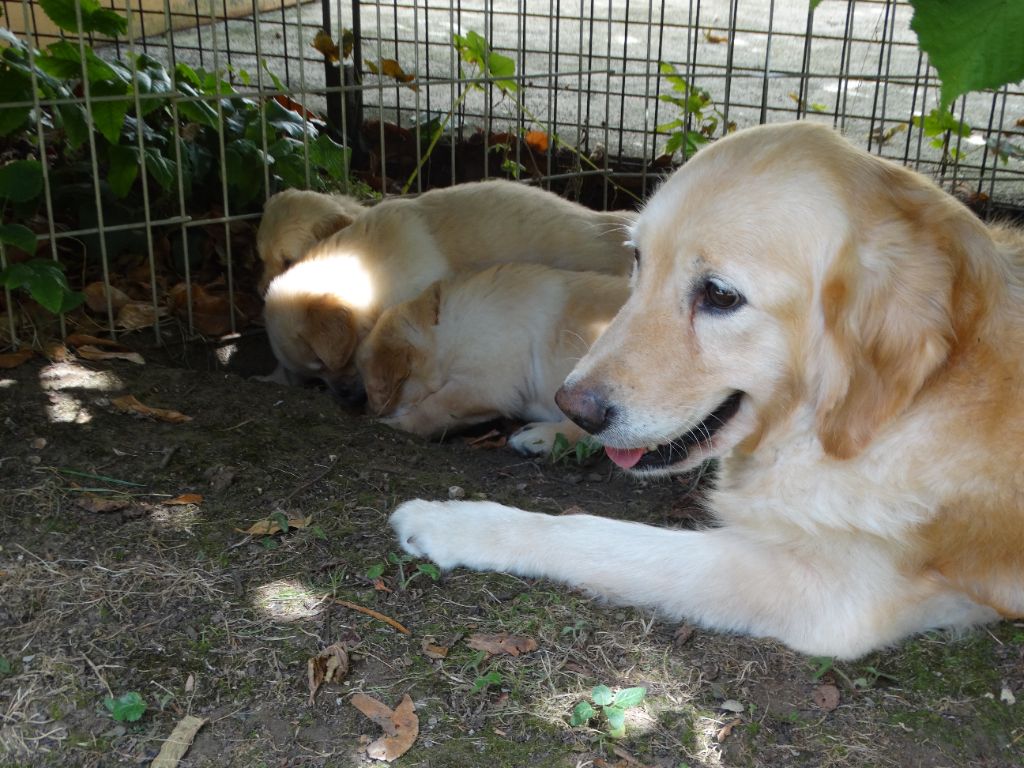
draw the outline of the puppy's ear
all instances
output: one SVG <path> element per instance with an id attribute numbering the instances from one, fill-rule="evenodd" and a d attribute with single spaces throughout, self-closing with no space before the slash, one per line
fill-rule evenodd
<path id="1" fill-rule="evenodd" d="M 973 335 L 983 289 L 969 259 L 971 247 L 983 248 L 987 239 L 979 222 L 959 203 L 916 174 L 875 160 L 872 170 L 874 201 L 863 201 L 862 214 L 824 280 L 821 297 L 825 339 L 816 416 L 818 436 L 827 454 L 837 458 L 850 458 L 861 452 L 883 426 L 903 412 L 946 362 L 957 343 Z"/>
<path id="2" fill-rule="evenodd" d="M 329 373 L 340 373 L 349 363 L 355 351 L 359 339 L 354 318 L 350 309 L 329 294 L 310 298 L 306 309 L 305 328 L 305 339 Z"/>
<path id="3" fill-rule="evenodd" d="M 409 302 L 409 312 L 414 321 L 425 329 L 438 324 L 441 300 L 444 288 L 442 280 L 434 283 L 426 289 L 417 297 Z"/>
<path id="4" fill-rule="evenodd" d="M 312 233 L 316 241 L 322 240 L 339 231 L 351 225 L 355 219 L 351 215 L 339 212 L 319 221 L 315 222 L 312 228 Z"/>
<path id="5" fill-rule="evenodd" d="M 371 408 L 377 416 L 387 416 L 399 405 L 399 393 L 403 384 L 411 374 L 412 364 L 412 346 L 400 340 L 394 343 L 384 343 L 374 350 L 373 358 L 368 362 L 367 388 L 368 400 Z"/>

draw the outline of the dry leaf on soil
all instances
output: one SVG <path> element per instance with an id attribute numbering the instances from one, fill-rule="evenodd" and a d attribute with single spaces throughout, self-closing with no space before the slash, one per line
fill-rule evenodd
<path id="1" fill-rule="evenodd" d="M 464 438 L 465 443 L 471 448 L 480 449 L 491 449 L 504 447 L 507 443 L 507 436 L 502 433 L 499 430 L 493 429 L 485 434 L 477 437 L 468 438 Z"/>
<path id="2" fill-rule="evenodd" d="M 277 520 L 270 518 L 266 518 L 256 522 L 247 529 L 235 528 L 237 532 L 244 533 L 250 535 L 271 535 L 282 532 L 283 529 Z M 302 529 L 308 527 L 312 520 L 312 516 L 304 517 L 287 517 L 288 529 Z"/>
<path id="3" fill-rule="evenodd" d="M 470 636 L 466 641 L 468 646 L 475 650 L 481 650 L 493 655 L 505 654 L 515 656 L 525 653 L 530 653 L 538 648 L 537 642 L 532 638 L 501 633 L 491 635 L 478 633 Z"/>
<path id="4" fill-rule="evenodd" d="M 192 421 L 192 417 L 173 410 L 150 407 L 143 404 L 130 394 L 111 399 L 111 404 L 121 412 L 155 419 L 159 421 L 178 424 Z"/>
<path id="5" fill-rule="evenodd" d="M 369 758 L 391 762 L 404 754 L 413 744 L 418 734 L 418 719 L 415 714 L 413 701 L 408 694 L 404 695 L 398 706 L 392 710 L 379 701 L 365 694 L 357 693 L 351 699 L 351 703 L 361 712 L 384 730 L 385 735 L 367 746 L 366 751 Z"/>
<path id="6" fill-rule="evenodd" d="M 107 312 L 107 287 L 103 282 L 97 281 L 85 286 L 82 291 L 85 297 L 85 302 L 89 309 L 95 312 Z M 110 286 L 109 290 L 110 304 L 114 312 L 118 311 L 132 299 L 125 292 L 114 286 Z"/>
<path id="7" fill-rule="evenodd" d="M 816 687 L 812 693 L 812 700 L 815 705 L 826 712 L 830 712 L 836 709 L 840 702 L 840 692 L 837 686 L 830 684 L 824 684 Z"/>
<path id="8" fill-rule="evenodd" d="M 0 354 L 0 369 L 12 369 L 21 365 L 33 356 L 34 352 L 29 349 L 23 349 L 13 353 Z"/>
<path id="9" fill-rule="evenodd" d="M 159 502 L 164 505 L 177 505 L 200 504 L 204 498 L 202 494 L 194 493 L 184 493 L 172 499 Z"/>
<path id="10" fill-rule="evenodd" d="M 339 682 L 347 675 L 349 667 L 349 657 L 347 647 L 341 643 L 334 643 L 323 650 L 318 654 L 308 660 L 307 669 L 308 682 L 310 691 L 308 705 L 313 706 L 317 692 L 324 683 Z"/>
<path id="11" fill-rule="evenodd" d="M 83 494 L 75 499 L 76 505 L 88 512 L 96 513 L 100 514 L 121 511 L 131 506 L 133 500 L 122 497 L 105 498 L 92 494 Z"/>
<path id="12" fill-rule="evenodd" d="M 736 726 L 742 723 L 742 718 L 734 718 L 723 726 L 716 734 L 716 739 L 718 743 L 722 743 L 729 737 Z"/>
<path id="13" fill-rule="evenodd" d="M 66 342 L 73 347 L 77 347 L 87 345 L 92 346 L 113 348 L 127 351 L 127 348 L 113 340 L 82 333 L 76 333 L 68 336 Z"/>
<path id="14" fill-rule="evenodd" d="M 434 638 L 430 637 L 425 637 L 421 643 L 421 651 L 429 658 L 437 660 L 446 658 L 450 649 L 445 646 L 437 644 L 433 642 Z"/>
<path id="15" fill-rule="evenodd" d="M 369 59 L 364 62 L 372 74 L 389 77 L 399 83 L 406 84 L 412 91 L 418 91 L 418 86 L 412 82 L 415 80 L 415 75 L 406 73 L 399 62 L 393 59 L 380 59 L 379 66 Z"/>
<path id="16" fill-rule="evenodd" d="M 325 56 L 332 63 L 338 63 L 341 57 L 341 52 L 338 45 L 334 42 L 330 34 L 321 28 L 316 34 L 312 42 L 312 47 Z"/>
<path id="17" fill-rule="evenodd" d="M 105 351 L 93 346 L 85 345 L 76 348 L 76 354 L 81 358 L 92 361 L 122 360 L 135 363 L 141 365 L 146 363 L 144 359 L 138 352 L 112 350 L 110 351 Z"/>
<path id="18" fill-rule="evenodd" d="M 152 326 L 169 313 L 165 307 L 155 307 L 150 303 L 133 301 L 123 305 L 118 312 L 116 321 L 117 327 L 128 330 L 135 330 Z"/>

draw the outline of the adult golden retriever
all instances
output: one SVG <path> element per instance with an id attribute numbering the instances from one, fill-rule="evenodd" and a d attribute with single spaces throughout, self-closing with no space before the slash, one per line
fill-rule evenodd
<path id="1" fill-rule="evenodd" d="M 462 428 L 503 417 L 532 421 L 509 438 L 510 447 L 525 455 L 548 455 L 559 433 L 572 445 L 586 433 L 563 415 L 554 401 L 557 389 L 625 302 L 630 292 L 627 277 L 552 269 L 533 263 L 506 264 L 436 282 L 418 297 L 385 310 L 357 351 L 356 362 L 365 387 L 370 411 L 394 427 L 425 437 L 439 437 Z"/>
<path id="2" fill-rule="evenodd" d="M 597 212 L 540 189 L 508 181 L 492 180 L 433 190 L 415 198 L 388 199 L 359 215 L 351 224 L 313 246 L 301 261 L 269 283 L 264 312 L 270 343 L 280 364 L 296 375 L 323 379 L 342 399 L 361 399 L 362 387 L 354 361 L 355 350 L 384 309 L 415 297 L 431 284 L 458 271 L 477 270 L 497 263 L 532 262 L 559 268 L 628 275 L 632 262 L 632 250 L 624 244 L 626 227 L 636 216 L 631 212 Z"/>
<path id="3" fill-rule="evenodd" d="M 852 658 L 926 628 L 961 627 L 1024 613 L 1024 239 L 1012 230 L 986 227 L 957 201 L 917 174 L 856 149 L 825 127 L 799 123 L 746 130 L 709 146 L 669 180 L 646 206 L 632 232 L 638 260 L 633 296 L 558 393 L 560 407 L 602 441 L 617 464 L 647 474 L 684 471 L 713 456 L 722 459 L 719 481 L 707 501 L 720 526 L 706 530 L 668 530 L 583 515 L 551 517 L 484 502 L 406 502 L 390 520 L 404 549 L 450 568 L 457 565 L 558 579 L 614 600 L 649 607 L 714 628 L 774 637 L 802 652 Z"/>

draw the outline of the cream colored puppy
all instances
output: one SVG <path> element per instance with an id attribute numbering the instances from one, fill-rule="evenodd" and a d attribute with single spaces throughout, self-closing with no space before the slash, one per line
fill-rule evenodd
<path id="1" fill-rule="evenodd" d="M 669 530 L 583 515 L 551 517 L 484 502 L 407 502 L 391 518 L 403 548 L 435 562 L 560 580 L 598 594 L 719 629 L 774 637 L 807 654 L 854 657 L 929 628 L 958 628 L 1024 613 L 1024 235 L 983 225 L 971 212 L 924 177 L 853 147 L 827 127 L 799 123 L 755 128 L 720 140 L 703 150 L 657 192 L 632 229 L 639 256 L 634 289 L 624 308 L 567 380 L 557 399 L 566 413 L 600 440 L 620 466 L 644 475 L 686 471 L 710 458 L 720 458 L 720 477 L 707 502 L 719 525 L 706 530 Z"/>
<path id="2" fill-rule="evenodd" d="M 315 243 L 348 226 L 366 210 L 356 199 L 345 195 L 334 195 L 304 190 L 289 189 L 275 194 L 267 200 L 257 233 L 257 251 L 263 263 L 263 270 L 258 286 L 261 295 L 265 294 L 270 282 L 304 257 Z"/>
<path id="3" fill-rule="evenodd" d="M 438 437 L 468 426 L 502 417 L 533 421 L 510 437 L 510 446 L 524 455 L 547 455 L 560 432 L 572 445 L 585 433 L 562 414 L 553 400 L 558 387 L 608 324 L 628 297 L 628 278 L 553 269 L 535 264 L 507 264 L 437 282 L 418 297 L 385 310 L 358 350 L 357 361 L 371 411 L 394 427 L 425 437 Z"/>
<path id="4" fill-rule="evenodd" d="M 431 191 L 412 199 L 388 199 L 363 213 L 351 225 L 315 245 L 302 261 L 272 281 L 266 295 L 265 316 L 268 335 L 279 362 L 296 375 L 323 379 L 342 399 L 361 399 L 362 387 L 354 362 L 354 351 L 384 309 L 414 297 L 434 282 L 461 270 L 474 270 L 502 262 L 533 262 L 570 270 L 587 270 L 624 276 L 632 266 L 632 249 L 624 245 L 625 227 L 635 216 L 628 212 L 596 212 L 540 189 L 505 181 L 487 181 Z"/>

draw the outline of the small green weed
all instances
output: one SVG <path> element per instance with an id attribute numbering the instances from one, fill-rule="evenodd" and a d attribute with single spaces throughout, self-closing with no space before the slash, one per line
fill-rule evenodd
<path id="1" fill-rule="evenodd" d="M 566 461 L 573 455 L 578 466 L 582 465 L 594 456 L 600 454 L 603 450 L 603 445 L 591 438 L 585 437 L 572 445 L 564 433 L 558 433 L 554 441 L 550 455 L 551 463 L 556 464 Z"/>
<path id="2" fill-rule="evenodd" d="M 376 563 L 369 567 L 365 573 L 366 578 L 372 581 L 382 577 L 387 570 L 389 564 L 396 568 L 398 588 L 404 591 L 417 577 L 424 576 L 436 582 L 440 579 L 440 571 L 435 565 L 428 563 L 417 563 L 411 573 L 407 573 L 406 566 L 416 559 L 412 555 L 391 553 L 387 554 L 386 563 Z"/>
<path id="3" fill-rule="evenodd" d="M 598 715 L 598 706 L 606 721 L 606 731 L 611 738 L 622 738 L 625 734 L 625 711 L 640 705 L 646 697 L 646 687 L 635 687 L 622 689 L 613 694 L 609 686 L 599 685 L 593 688 L 590 701 L 585 700 L 578 703 L 571 714 L 570 725 L 579 726 L 587 723 Z"/>
<path id="4" fill-rule="evenodd" d="M 118 722 L 136 722 L 141 718 L 147 707 L 146 702 L 138 692 L 133 691 L 116 698 L 107 698 L 103 700 L 104 707 L 109 711 L 113 719 Z"/>

